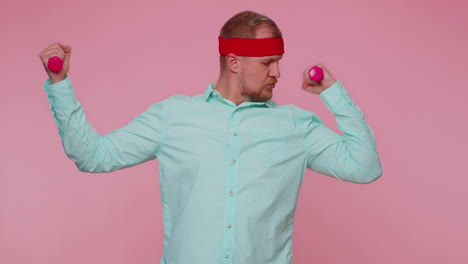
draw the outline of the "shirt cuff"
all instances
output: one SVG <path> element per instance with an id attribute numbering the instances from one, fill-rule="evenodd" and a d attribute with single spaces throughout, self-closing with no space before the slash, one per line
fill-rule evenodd
<path id="1" fill-rule="evenodd" d="M 51 85 L 51 80 L 47 79 L 42 86 L 46 93 L 50 102 L 52 107 L 59 106 L 73 106 L 76 100 L 72 83 L 67 75 L 64 80 Z"/>
<path id="2" fill-rule="evenodd" d="M 342 108 L 346 106 L 350 105 L 354 106 L 354 103 L 348 92 L 344 87 L 339 79 L 331 86 L 320 93 L 319 95 L 328 109 L 334 114 L 335 114 Z"/>

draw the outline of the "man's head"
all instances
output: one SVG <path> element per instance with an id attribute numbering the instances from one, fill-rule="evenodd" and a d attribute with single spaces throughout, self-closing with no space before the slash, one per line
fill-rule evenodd
<path id="1" fill-rule="evenodd" d="M 251 57 L 241 56 L 231 53 L 220 57 L 221 74 L 229 74 L 236 78 L 240 89 L 241 94 L 246 100 L 253 101 L 266 101 L 271 99 L 272 95 L 272 89 L 271 84 L 275 84 L 280 76 L 278 64 L 283 55 L 276 55 L 260 57 Z M 251 11 L 244 11 L 235 15 L 227 21 L 221 29 L 220 33 L 220 37 L 225 39 L 230 38 L 246 38 L 253 39 L 258 38 L 275 38 L 282 37 L 282 34 L 274 21 L 264 15 Z"/>

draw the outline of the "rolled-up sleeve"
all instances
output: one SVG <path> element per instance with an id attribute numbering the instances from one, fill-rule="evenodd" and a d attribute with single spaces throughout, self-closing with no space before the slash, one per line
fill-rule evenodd
<path id="1" fill-rule="evenodd" d="M 133 166 L 157 158 L 157 154 L 163 143 L 166 120 L 166 110 L 164 101 L 153 104 L 144 112 L 137 116 L 128 124 L 105 135 L 99 135 L 86 118 L 82 105 L 76 100 L 72 84 L 68 76 L 62 81 L 54 84 L 50 84 L 50 79 L 44 82 L 43 87 L 48 97 L 50 109 L 53 114 L 64 149 L 68 157 L 73 160 L 80 171 L 97 173 L 104 172 L 109 172 Z"/>
<path id="2" fill-rule="evenodd" d="M 382 169 L 373 132 L 365 120 L 362 112 L 351 98 L 348 92 L 343 86 L 341 82 L 338 81 L 327 89 L 320 93 L 320 97 L 326 106 L 335 116 L 338 128 L 344 134 L 341 135 L 326 127 L 320 118 L 312 112 L 305 111 L 301 119 L 305 134 L 304 138 L 307 155 L 307 168 L 323 174 L 337 178 L 346 181 L 357 183 L 370 183 L 382 176 Z"/>

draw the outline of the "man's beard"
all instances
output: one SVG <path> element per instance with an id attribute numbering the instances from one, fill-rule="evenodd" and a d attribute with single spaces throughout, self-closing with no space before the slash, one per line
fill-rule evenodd
<path id="1" fill-rule="evenodd" d="M 244 95 L 248 97 L 252 102 L 265 102 L 272 99 L 272 93 L 264 93 L 264 90 L 269 89 L 273 89 L 269 87 L 265 88 L 265 87 L 261 89 L 257 91 L 247 90 L 246 92 L 245 89 L 242 93 L 242 95 Z"/>

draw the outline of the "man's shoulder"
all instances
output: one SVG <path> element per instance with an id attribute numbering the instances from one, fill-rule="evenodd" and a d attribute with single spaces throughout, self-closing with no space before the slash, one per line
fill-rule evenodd
<path id="1" fill-rule="evenodd" d="M 300 107 L 293 104 L 280 104 L 274 101 L 270 100 L 269 103 L 271 108 L 274 109 L 281 109 L 279 110 L 290 112 L 295 118 L 302 119 L 309 119 L 313 117 L 315 118 L 318 117 L 315 112 Z"/>
<path id="2" fill-rule="evenodd" d="M 198 95 L 193 96 L 181 94 L 175 94 L 168 97 L 164 100 L 163 101 L 167 103 L 182 102 L 184 102 L 193 101 L 195 97 L 200 96 Z"/>
<path id="3" fill-rule="evenodd" d="M 195 95 L 191 96 L 191 95 L 178 94 L 174 94 L 167 97 L 167 98 L 153 104 L 156 105 L 165 105 L 166 107 L 173 108 L 183 108 L 187 106 L 193 106 L 194 103 L 197 103 L 201 101 L 201 95 Z"/>
<path id="4" fill-rule="evenodd" d="M 278 102 L 271 100 L 269 100 L 268 103 L 271 108 L 284 110 L 295 111 L 302 111 L 305 110 L 293 104 L 279 104 Z"/>

